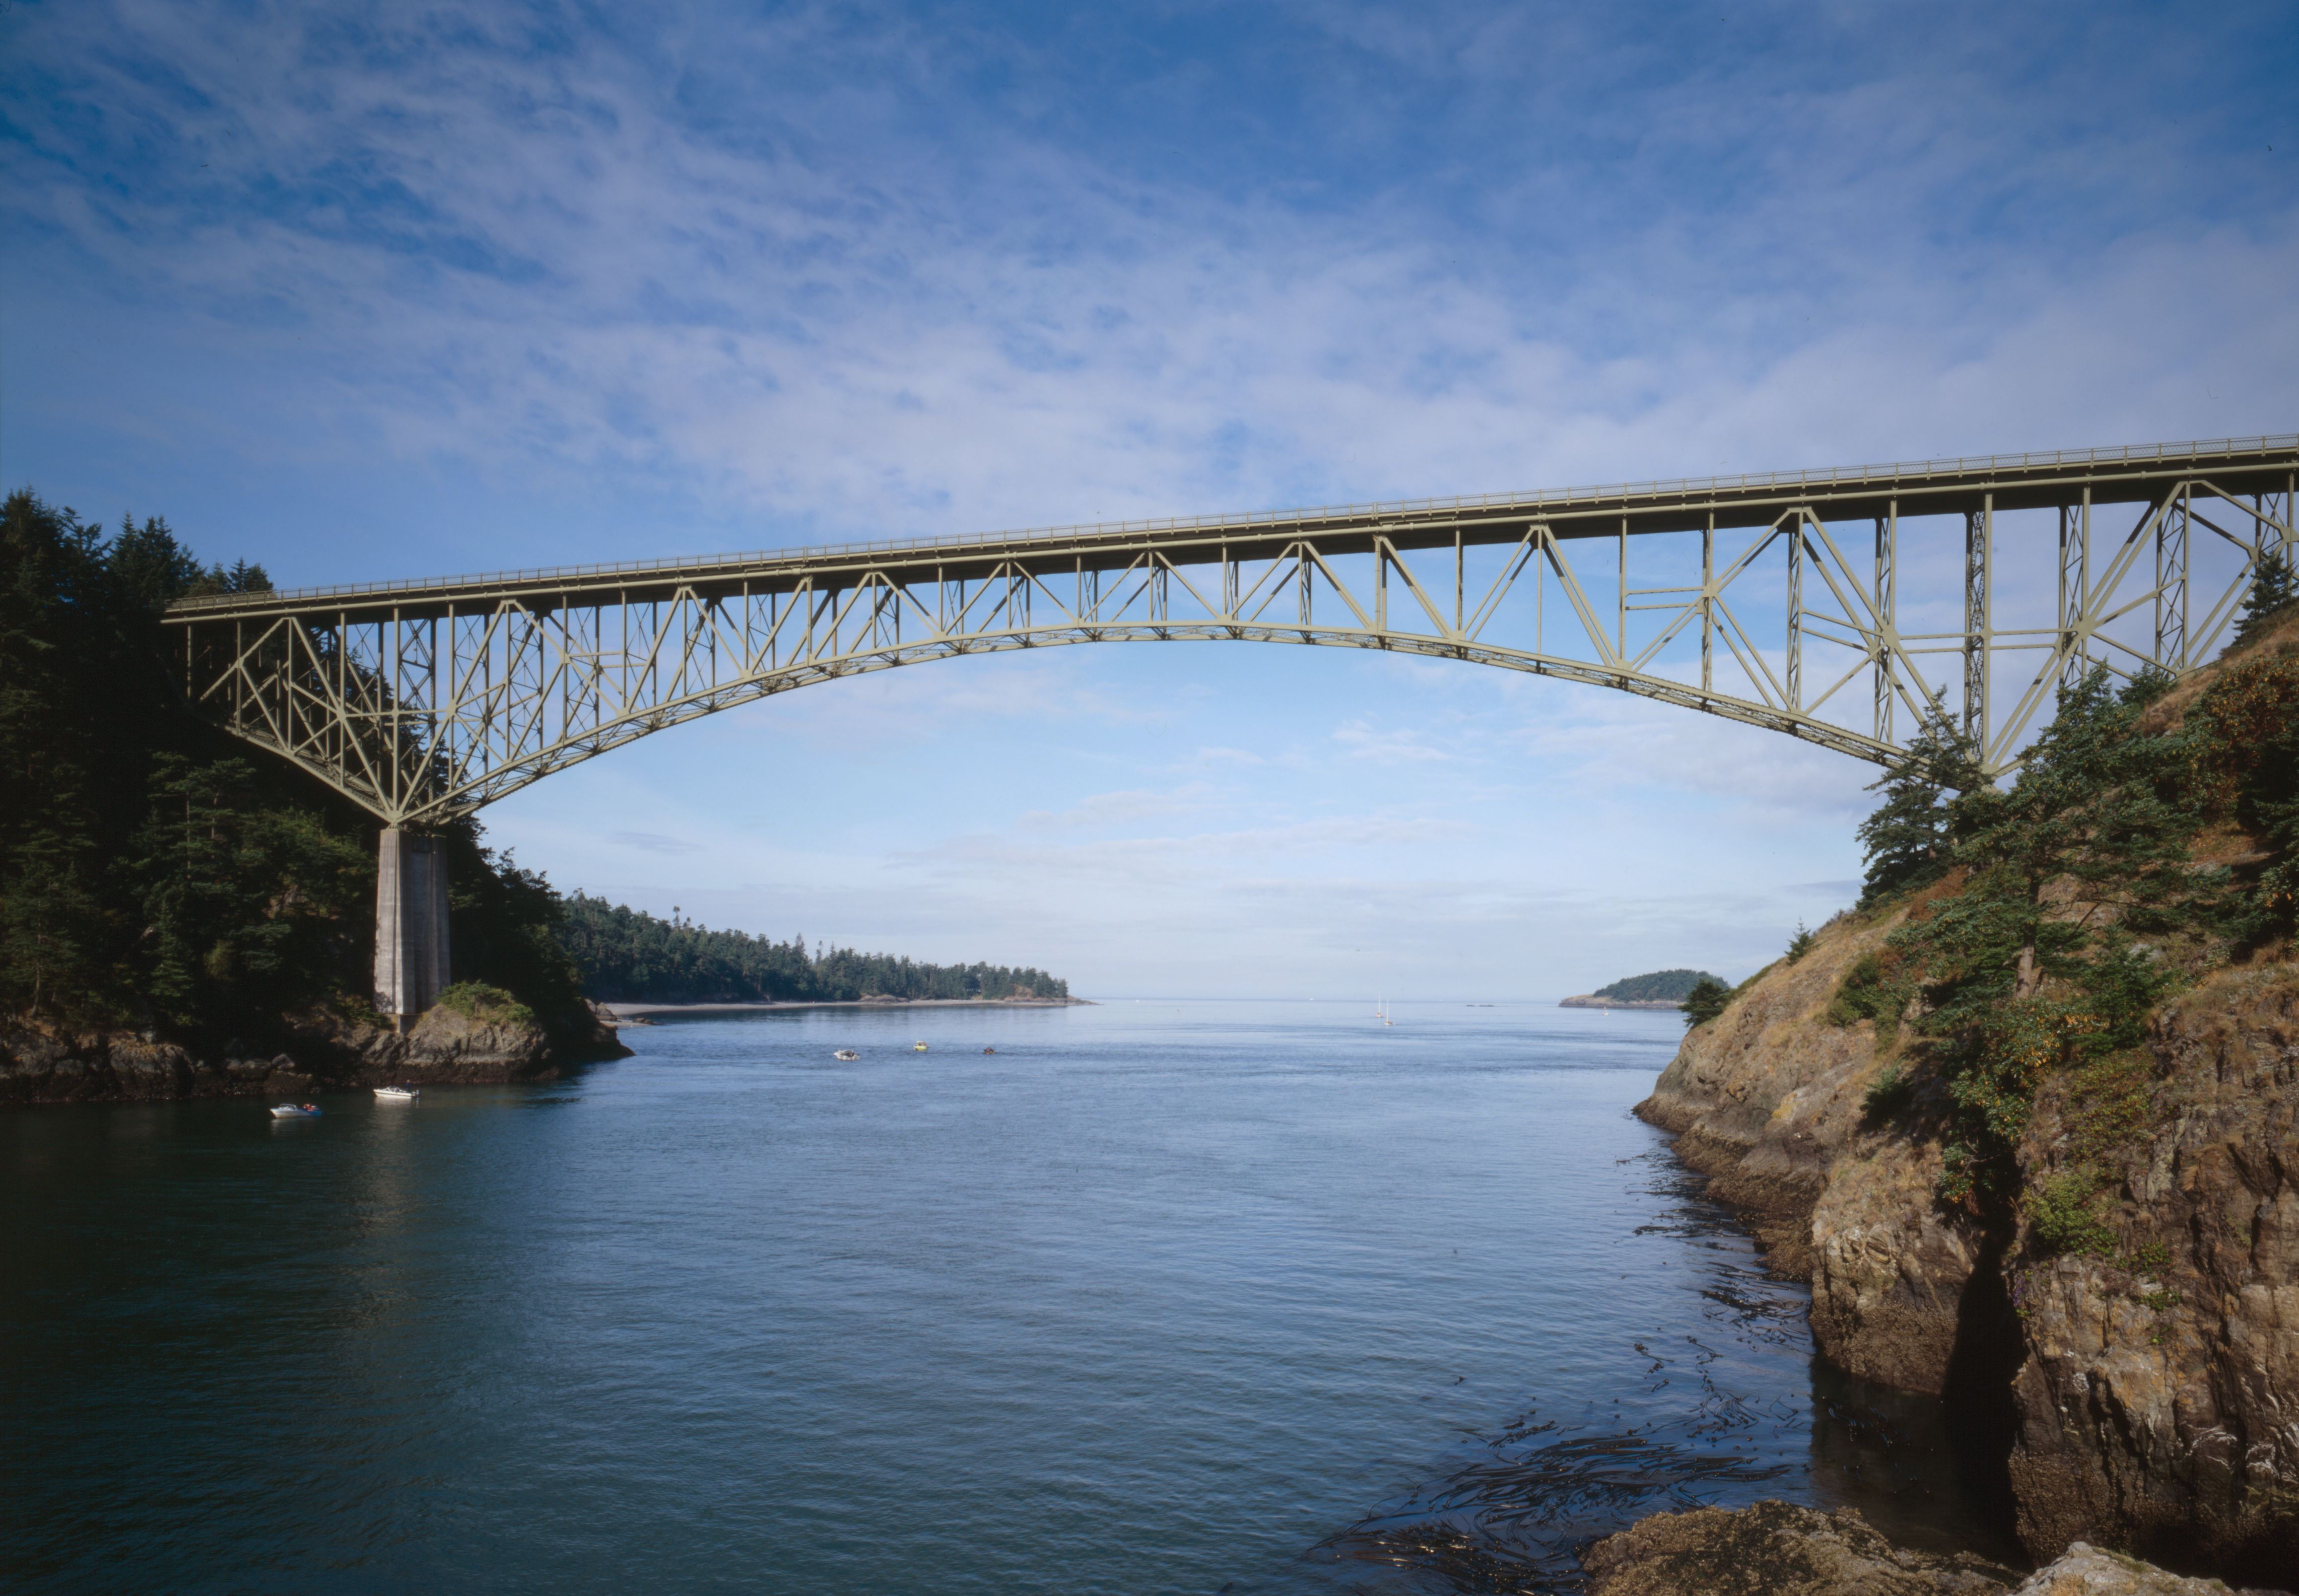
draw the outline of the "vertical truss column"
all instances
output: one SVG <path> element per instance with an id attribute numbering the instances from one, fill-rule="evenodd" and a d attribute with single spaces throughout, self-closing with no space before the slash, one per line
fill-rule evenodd
<path id="1" fill-rule="evenodd" d="M 1628 590 L 1626 573 L 1628 534 L 1628 520 L 1624 516 L 1621 522 L 1618 539 L 1618 595 L 1616 616 L 1615 661 L 1626 661 L 1625 640 Z"/>
<path id="2" fill-rule="evenodd" d="M 1711 512 L 1706 517 L 1703 531 L 1700 656 L 1701 686 L 1704 692 L 1713 690 L 1713 656 L 1714 591 L 1714 545 L 1715 525 L 1714 514 Z"/>
<path id="3" fill-rule="evenodd" d="M 1896 500 L 1875 519 L 1873 595 L 1875 631 L 1871 645 L 1873 671 L 1874 736 L 1879 741 L 1891 742 L 1896 684 L 1893 642 L 1896 628 Z"/>
<path id="4" fill-rule="evenodd" d="M 1802 634 L 1804 621 L 1802 597 L 1805 512 L 1799 509 L 1791 517 L 1788 551 L 1786 610 L 1786 707 L 1792 712 L 1802 710 Z"/>
<path id="5" fill-rule="evenodd" d="M 2079 505 L 2062 506 L 2059 512 L 2058 647 L 2062 653 L 2061 682 L 2066 686 L 2079 680 L 2088 666 L 2085 647 L 2078 633 L 2090 608 L 2091 489 L 2086 487 Z"/>
<path id="6" fill-rule="evenodd" d="M 1992 629 L 1992 494 L 1984 496 L 1980 509 L 1967 512 L 1963 641 L 1963 731 L 1972 738 L 1985 758 L 1988 749 L 1988 642 Z"/>
<path id="7" fill-rule="evenodd" d="M 2159 667 L 2177 673 L 2186 667 L 2189 558 L 2188 516 L 2191 491 L 2182 483 L 2158 520 L 2155 550 L 2154 662 Z"/>

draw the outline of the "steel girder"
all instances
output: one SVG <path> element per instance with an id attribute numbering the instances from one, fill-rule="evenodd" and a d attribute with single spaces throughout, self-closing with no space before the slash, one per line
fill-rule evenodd
<path id="1" fill-rule="evenodd" d="M 2121 674 L 2192 668 L 2217 646 L 2258 563 L 2292 548 L 2299 440 L 2290 436 L 1595 490 L 1028 533 L 187 601 L 171 608 L 190 696 L 237 735 L 300 765 L 392 824 L 417 824 L 473 810 L 557 770 L 694 717 L 818 682 L 926 660 L 1091 641 L 1243 641 L 1366 649 L 1464 661 L 1600 685 L 1764 727 L 1880 763 L 1926 721 L 1960 722 L 1979 740 L 1990 771 L 2007 769 L 2054 688 L 2096 660 Z M 2050 624 L 2004 630 L 1994 613 L 2007 514 L 2057 511 L 2057 608 Z M 1961 593 L 1921 597 L 1922 612 L 1960 618 L 1953 630 L 1902 631 L 1913 574 L 1903 529 L 1927 517 L 1961 525 Z M 1991 712 L 1991 678 L 2012 654 L 2043 656 L 2007 714 Z M 2195 536 L 2221 540 L 2213 593 L 2195 588 Z M 1926 682 L 1920 658 L 1956 655 L 1958 690 Z M 1855 562 L 1852 526 L 1872 524 L 1872 558 Z M 2145 608 L 2153 632 L 2119 638 L 2116 624 Z M 1632 586 L 1631 544 L 1639 566 L 1681 581 Z M 2094 518 L 2112 509 L 2115 531 L 2100 545 Z M 1867 676 L 1864 713 L 1842 690 Z"/>

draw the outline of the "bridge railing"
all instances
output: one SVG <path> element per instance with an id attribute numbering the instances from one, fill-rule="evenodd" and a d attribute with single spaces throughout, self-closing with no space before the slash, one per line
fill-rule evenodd
<path id="1" fill-rule="evenodd" d="M 1999 454 L 1921 461 L 1670 479 L 1536 492 L 1401 500 L 1225 515 L 1146 518 L 975 533 L 860 541 L 736 553 L 516 569 L 482 574 L 298 588 L 259 595 L 269 602 L 428 593 L 467 587 L 584 580 L 617 575 L 660 576 L 723 570 L 749 564 L 928 550 L 1000 547 L 1082 537 L 1328 522 L 1390 515 L 1500 509 L 1541 511 L 1631 499 L 1702 496 L 1780 487 L 1825 487 L 2068 467 L 2172 462 L 2220 456 L 2299 450 L 2299 433 L 2205 441 Z M 182 599 L 169 606 L 171 614 L 245 606 L 250 594 L 220 594 Z"/>

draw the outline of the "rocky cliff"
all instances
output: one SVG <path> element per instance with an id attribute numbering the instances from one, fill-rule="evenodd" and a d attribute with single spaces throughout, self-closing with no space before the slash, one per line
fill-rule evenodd
<path id="1" fill-rule="evenodd" d="M 2041 1559 L 2081 1539 L 2259 1584 L 2299 1584 L 2299 966 L 2276 960 L 2215 972 L 2157 1013 L 2140 1054 L 2046 1084 L 2019 1152 L 2027 1205 L 1993 1225 L 1937 1199 L 1945 1115 L 1917 1043 L 1896 1034 L 1880 1044 L 1874 1021 L 1832 1022 L 1830 1003 L 1854 963 L 1875 950 L 1921 899 L 1879 917 L 1831 922 L 1804 957 L 1760 974 L 1718 1020 L 1691 1032 L 1639 1113 L 1678 1136 L 1679 1154 L 1748 1213 L 1775 1269 L 1812 1283 L 1812 1329 L 1822 1354 L 1854 1374 L 1949 1398 L 1968 1420 L 1997 1423 L 2023 1542 Z M 1880 1121 L 1871 1104 L 1896 1093 L 1892 1112 Z"/>
<path id="2" fill-rule="evenodd" d="M 557 1043 L 521 1013 L 472 1011 L 441 1005 L 426 1013 L 404 1035 L 328 1008 L 295 1017 L 284 1026 L 285 1050 L 261 1049 L 236 1040 L 204 1051 L 131 1032 L 57 1033 L 24 1025 L 0 1030 L 0 1104 L 150 1100 L 223 1096 L 293 1096 L 318 1089 L 362 1087 L 407 1080 L 427 1084 L 496 1082 L 551 1079 L 570 1063 L 627 1054 L 608 1023 L 595 1026 L 591 1035 Z"/>
<path id="3" fill-rule="evenodd" d="M 1693 1030 L 1638 1112 L 1676 1135 L 1679 1154 L 1749 1216 L 1776 1270 L 1811 1282 L 1811 1327 L 1822 1356 L 1855 1375 L 1945 1398 L 1971 1453 L 2015 1502 L 2020 1536 L 2039 1561 L 2079 1540 L 2261 1585 L 2299 1587 L 2299 962 L 2290 930 L 2299 703 L 2299 612 L 2271 621 L 2221 661 L 2169 689 L 2106 699 L 2096 680 L 2071 692 L 2017 783 L 1957 799 L 1972 829 L 1952 835 L 1931 884 L 1831 922 L 1739 990 L 1719 1017 Z"/>

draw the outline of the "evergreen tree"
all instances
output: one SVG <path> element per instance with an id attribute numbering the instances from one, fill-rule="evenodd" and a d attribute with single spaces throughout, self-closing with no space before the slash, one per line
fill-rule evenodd
<path id="1" fill-rule="evenodd" d="M 1713 976 L 1703 975 L 1696 983 L 1685 999 L 1682 1007 L 1688 1030 L 1718 1018 L 1730 1005 L 1732 990 Z"/>
<path id="2" fill-rule="evenodd" d="M 1864 908 L 1884 898 L 1928 885 L 1946 872 L 1953 843 L 1954 799 L 1985 786 L 1976 748 L 1970 737 L 1940 717 L 1928 720 L 1910 740 L 1905 751 L 1868 790 L 1883 792 L 1883 800 L 1857 830 L 1865 851 L 1866 871 L 1859 905 Z"/>
<path id="3" fill-rule="evenodd" d="M 2295 576 L 2293 554 L 2287 547 L 2261 558 L 2247 597 L 2245 613 L 2235 630 L 2231 642 L 2238 646 L 2260 636 L 2299 600 L 2299 576 Z"/>

